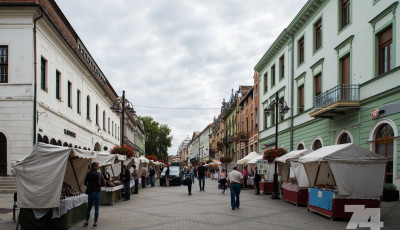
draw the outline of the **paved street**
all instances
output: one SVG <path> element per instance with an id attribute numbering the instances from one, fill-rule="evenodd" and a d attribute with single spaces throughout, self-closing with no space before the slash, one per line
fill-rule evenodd
<path id="1" fill-rule="evenodd" d="M 233 211 L 230 206 L 230 195 L 228 190 L 224 196 L 217 188 L 217 180 L 206 180 L 205 192 L 200 192 L 197 183 L 193 186 L 193 196 L 187 196 L 187 186 L 158 187 L 141 189 L 139 195 L 132 195 L 130 201 L 126 202 L 121 201 L 112 206 L 100 206 L 99 229 L 194 229 L 208 230 L 223 229 L 231 230 L 236 229 L 345 229 L 348 221 L 333 221 L 320 215 L 310 212 L 304 207 L 298 207 L 283 201 L 270 199 L 270 195 L 255 196 L 253 190 L 242 190 L 240 209 Z M 381 218 L 385 225 L 384 229 L 397 229 L 400 224 L 400 202 L 382 202 Z M 0 214 L 0 229 L 15 229 L 11 214 Z M 0 208 L 12 208 L 12 195 L 0 194 Z M 83 220 L 70 229 L 83 229 Z"/>

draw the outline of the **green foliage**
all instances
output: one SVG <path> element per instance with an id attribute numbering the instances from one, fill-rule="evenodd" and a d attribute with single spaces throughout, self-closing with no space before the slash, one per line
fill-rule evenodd
<path id="1" fill-rule="evenodd" d="M 144 117 L 138 117 L 143 121 L 144 125 L 144 131 L 146 136 L 145 141 L 145 150 L 147 153 L 151 153 L 157 157 L 158 159 L 162 159 L 166 160 L 168 153 L 168 148 L 172 146 L 172 138 L 174 138 L 170 135 L 171 129 L 166 125 L 153 120 L 153 118 L 149 116 Z"/>
<path id="2" fill-rule="evenodd" d="M 385 183 L 383 187 L 385 191 L 386 190 L 394 190 L 392 191 L 397 190 L 397 187 L 393 184 L 389 183 Z"/>

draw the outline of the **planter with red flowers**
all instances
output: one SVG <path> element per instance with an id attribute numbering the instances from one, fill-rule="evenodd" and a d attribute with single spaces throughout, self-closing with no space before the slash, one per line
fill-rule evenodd
<path id="1" fill-rule="evenodd" d="M 118 145 L 116 146 L 112 149 L 110 151 L 111 154 L 117 154 L 124 155 L 128 158 L 133 157 L 135 155 L 135 151 L 130 147 L 125 145 L 120 146 Z"/>
<path id="2" fill-rule="evenodd" d="M 149 160 L 158 161 L 158 158 L 156 156 L 152 155 L 149 155 L 145 157 Z"/>
<path id="3" fill-rule="evenodd" d="M 275 149 L 276 148 L 269 148 L 271 149 L 266 149 L 264 152 L 263 159 L 268 161 L 268 163 L 273 163 L 276 157 L 277 158 L 287 153 L 287 150 L 283 148 L 279 148 Z"/>

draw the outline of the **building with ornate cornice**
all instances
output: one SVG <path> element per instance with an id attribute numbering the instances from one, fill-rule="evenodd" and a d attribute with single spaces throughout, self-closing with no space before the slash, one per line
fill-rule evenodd
<path id="1" fill-rule="evenodd" d="M 12 174 L 11 164 L 18 160 L 31 151 L 33 144 L 40 142 L 99 151 L 107 151 L 121 142 L 120 117 L 109 108 L 117 101 L 118 96 L 100 68 L 78 35 L 72 27 L 54 0 L 31 1 L 27 0 L 14 1 L 0 0 L 0 7 L 0 140 L 0 175 Z"/>
<path id="2" fill-rule="evenodd" d="M 237 134 L 237 115 L 238 111 L 237 108 L 238 92 L 234 92 L 232 88 L 232 92 L 229 100 L 226 105 L 227 109 L 225 113 L 223 115 L 223 119 L 225 130 L 225 134 L 223 140 L 224 148 L 223 152 L 224 152 L 226 156 L 231 156 L 234 162 L 237 162 L 236 145 L 235 141 Z"/>
<path id="3" fill-rule="evenodd" d="M 185 140 L 184 139 L 178 149 L 177 154 L 178 155 L 180 159 L 179 161 L 181 166 L 187 166 L 188 164 L 188 146 L 191 140 L 188 136 Z"/>
<path id="4" fill-rule="evenodd" d="M 259 152 L 275 145 L 275 116 L 278 116 L 278 146 L 283 146 L 289 150 L 300 149 L 311 149 L 315 150 L 324 146 L 346 143 L 354 143 L 388 158 L 385 181 L 400 186 L 400 143 L 399 139 L 400 115 L 400 53 L 399 48 L 400 36 L 396 35 L 400 28 L 399 0 L 376 0 L 364 1 L 348 0 L 344 1 L 332 0 L 309 0 L 289 25 L 281 33 L 254 68 L 259 73 L 260 91 L 259 113 L 260 120 Z M 290 107 L 289 114 L 275 114 L 272 109 L 269 116 L 265 113 L 270 103 L 275 100 L 276 92 L 280 103 Z"/>

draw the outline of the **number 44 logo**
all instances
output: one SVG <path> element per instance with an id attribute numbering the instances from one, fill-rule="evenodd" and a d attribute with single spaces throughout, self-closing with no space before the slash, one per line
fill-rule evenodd
<path id="1" fill-rule="evenodd" d="M 380 208 L 365 208 L 365 205 L 345 205 L 345 212 L 353 212 L 353 214 L 346 228 L 347 229 L 357 229 L 357 227 L 368 227 L 372 230 L 378 230 L 383 227 L 383 222 L 380 221 Z"/>

